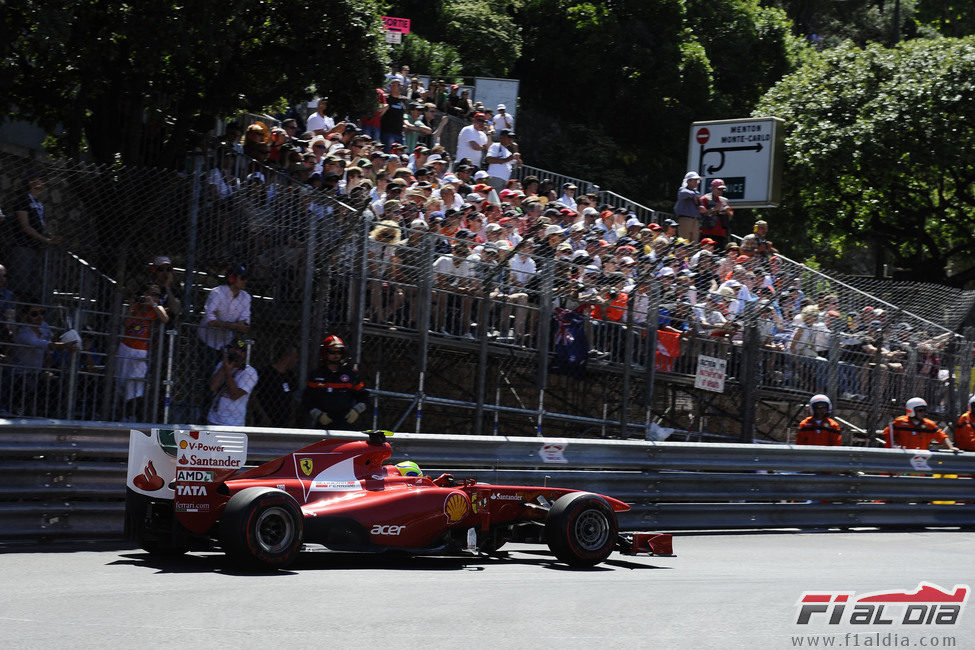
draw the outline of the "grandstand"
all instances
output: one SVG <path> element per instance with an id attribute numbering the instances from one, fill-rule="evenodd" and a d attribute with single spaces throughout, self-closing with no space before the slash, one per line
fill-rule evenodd
<path id="1" fill-rule="evenodd" d="M 506 269 L 523 251 L 497 246 L 501 265 L 491 266 L 477 232 L 469 282 L 444 285 L 434 267 L 457 240 L 457 232 L 415 225 L 416 214 L 432 222 L 433 213 L 421 201 L 409 220 L 402 215 L 393 249 L 379 245 L 369 236 L 380 219 L 367 195 L 309 185 L 308 176 L 222 146 L 198 152 L 187 172 L 92 165 L 32 158 L 7 145 L 0 160 L 6 207 L 29 172 L 43 171 L 47 179 L 45 199 L 48 220 L 64 242 L 44 250 L 30 299 L 11 300 L 5 312 L 0 407 L 10 416 L 182 423 L 201 422 L 210 362 L 198 343 L 201 312 L 209 291 L 221 284 L 229 263 L 246 264 L 254 312 L 247 343 L 252 366 L 269 364 L 275 341 L 294 341 L 301 350 L 300 376 L 307 374 L 323 335 L 335 332 L 347 340 L 374 396 L 369 425 L 400 430 L 577 437 L 664 437 L 695 440 L 785 441 L 811 393 L 827 392 L 853 433 L 852 443 L 868 445 L 909 396 L 924 395 L 937 417 L 951 422 L 966 404 L 971 381 L 971 341 L 956 333 L 975 300 L 975 293 L 829 275 L 778 255 L 754 267 L 771 289 L 764 302 L 729 295 L 721 308 L 736 325 L 723 333 L 701 328 L 693 314 L 712 292 L 697 289 L 693 270 L 682 283 L 680 265 L 700 251 L 696 244 L 675 252 L 672 244 L 658 256 L 606 250 L 601 259 L 615 261 L 625 277 L 618 288 L 633 298 L 612 308 L 586 307 L 580 292 L 609 293 L 615 277 L 603 268 L 598 275 L 556 252 L 523 254 L 535 269 L 529 282 L 516 283 Z M 159 255 L 171 259 L 184 313 L 151 333 L 141 398 L 133 410 L 120 397 L 117 350 L 132 292 L 150 279 L 148 264 Z M 81 353 L 58 350 L 30 368 L 18 360 L 27 344 L 17 334 L 30 326 L 20 315 L 32 304 L 46 309 L 45 322 L 55 337 L 70 329 L 79 332 Z M 623 209 L 644 227 L 668 217 L 589 182 L 522 165 L 514 176 L 574 184 L 597 203 Z M 790 350 L 788 337 L 806 298 L 831 320 L 825 346 L 806 356 Z M 727 363 L 722 393 L 695 387 L 701 356 Z M 568 342 L 584 339 L 580 360 L 561 364 Z M 545 236 L 514 209 L 521 236 Z M 675 283 L 659 271 L 671 264 Z M 495 198 L 486 192 L 482 206 L 486 211 Z M 495 222 L 513 206 L 498 206 Z"/>

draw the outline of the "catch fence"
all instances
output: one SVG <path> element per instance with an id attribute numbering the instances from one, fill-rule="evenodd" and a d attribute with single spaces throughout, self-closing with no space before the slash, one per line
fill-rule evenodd
<path id="1" fill-rule="evenodd" d="M 853 444 L 867 445 L 910 396 L 923 395 L 938 418 L 951 422 L 966 405 L 971 378 L 971 342 L 935 323 L 785 258 L 754 258 L 742 271 L 730 255 L 688 269 L 696 247 L 657 244 L 650 263 L 639 255 L 656 245 L 638 241 L 632 265 L 621 253 L 595 271 L 544 248 L 547 240 L 539 231 L 505 234 L 513 240 L 534 235 L 536 249 L 475 241 L 465 255 L 454 255 L 455 233 L 410 226 L 409 218 L 391 225 L 373 214 L 367 193 L 338 194 L 306 184 L 311 168 L 284 173 L 230 151 L 199 152 L 186 172 L 36 161 L 5 153 L 0 158 L 6 208 L 22 197 L 28 172 L 45 171 L 45 216 L 61 243 L 42 249 L 33 270 L 8 266 L 9 285 L 30 300 L 10 300 L 5 308 L 0 408 L 14 415 L 96 420 L 203 422 L 212 396 L 206 384 L 219 358 L 201 324 L 207 299 L 236 263 L 245 266 L 252 316 L 241 336 L 251 364 L 263 372 L 293 345 L 300 351 L 295 377 L 304 377 L 317 360 L 318 342 L 329 332 L 345 337 L 373 395 L 370 426 L 408 430 L 487 434 L 659 438 L 669 434 L 708 440 L 787 439 L 801 406 L 813 393 L 826 392 L 851 427 Z M 124 348 L 127 322 L 149 282 L 165 286 L 169 299 L 181 302 L 170 323 L 151 322 L 144 357 L 133 362 Z M 44 323 L 55 337 L 70 328 L 78 332 L 81 353 L 58 349 L 25 359 L 30 330 Z M 821 307 L 825 328 L 812 343 L 795 346 L 790 338 L 806 298 Z M 698 389 L 695 380 L 702 357 L 725 363 L 722 391 Z M 715 301 L 709 278 L 722 282 L 728 274 L 768 299 L 754 302 L 738 287 Z M 255 398 L 248 423 L 271 425 Z M 287 424 L 304 425 L 293 402 Z M 31 320 L 32 307 L 46 308 L 41 324 Z M 720 328 L 713 312 L 734 324 Z M 660 265 L 675 272 L 657 278 Z M 572 249 L 585 246 L 570 236 Z"/>

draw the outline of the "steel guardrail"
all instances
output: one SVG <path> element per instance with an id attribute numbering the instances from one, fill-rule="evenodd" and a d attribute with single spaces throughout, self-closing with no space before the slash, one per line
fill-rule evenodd
<path id="1" fill-rule="evenodd" d="M 631 504 L 632 510 L 620 516 L 621 527 L 628 530 L 657 529 L 805 528 L 868 526 L 975 526 L 975 455 L 850 447 L 826 447 L 603 440 L 433 434 L 395 434 L 393 460 L 414 460 L 431 475 L 444 471 L 486 482 L 583 489 L 611 495 Z M 0 420 L 0 539 L 114 538 L 121 535 L 129 428 L 144 430 L 157 425 L 24 420 Z M 327 437 L 359 439 L 362 433 L 248 428 L 250 465 L 256 465 Z"/>

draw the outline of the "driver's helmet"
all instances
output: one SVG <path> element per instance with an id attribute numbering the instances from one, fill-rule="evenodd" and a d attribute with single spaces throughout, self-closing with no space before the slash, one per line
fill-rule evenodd
<path id="1" fill-rule="evenodd" d="M 411 461 L 405 461 L 394 465 L 401 475 L 406 476 L 423 477 L 423 472 L 415 462 Z"/>

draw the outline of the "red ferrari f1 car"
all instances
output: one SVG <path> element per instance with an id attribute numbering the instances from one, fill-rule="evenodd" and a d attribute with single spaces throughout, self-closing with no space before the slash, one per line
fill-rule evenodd
<path id="1" fill-rule="evenodd" d="M 291 564 L 301 549 L 315 544 L 334 551 L 376 552 L 396 549 L 416 554 L 494 553 L 506 542 L 546 543 L 556 558 L 575 568 L 599 564 L 615 550 L 625 554 L 671 555 L 670 534 L 619 533 L 616 513 L 630 509 L 627 504 L 606 496 L 560 488 L 490 485 L 443 474 L 434 479 L 421 475 L 406 475 L 396 466 L 382 464 L 392 455 L 385 431 L 368 431 L 368 440 L 326 438 L 256 467 L 246 469 L 247 439 L 244 434 L 210 431 L 153 429 L 150 433 L 131 431 L 125 522 L 126 536 L 151 553 L 180 553 L 190 550 L 209 550 L 216 542 L 236 563 L 276 569 Z"/>

